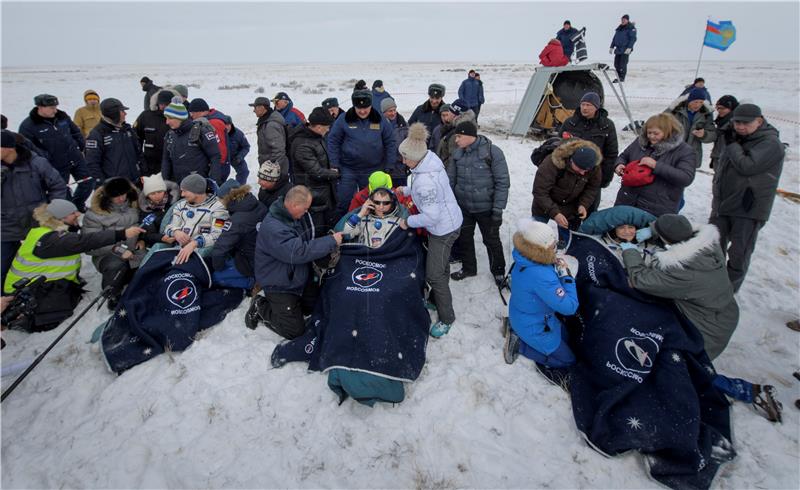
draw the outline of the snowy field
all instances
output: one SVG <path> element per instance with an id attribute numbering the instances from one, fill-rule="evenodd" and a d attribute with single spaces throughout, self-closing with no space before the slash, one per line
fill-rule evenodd
<path id="1" fill-rule="evenodd" d="M 508 367 L 502 360 L 501 317 L 506 313 L 488 272 L 488 258 L 476 232 L 479 277 L 452 284 L 458 321 L 447 337 L 428 342 L 428 362 L 402 404 L 368 408 L 349 400 L 339 406 L 323 375 L 306 372 L 304 364 L 290 364 L 279 370 L 270 369 L 269 357 L 279 338 L 264 327 L 251 332 L 242 324 L 248 301 L 184 352 L 161 356 L 118 377 L 107 371 L 97 347 L 87 343 L 95 327 L 108 317 L 107 309 L 92 310 L 2 405 L 2 488 L 265 488 L 269 487 L 330 488 L 654 488 L 638 453 L 607 459 L 587 446 L 576 431 L 567 394 L 545 381 L 525 358 Z M 534 67 L 529 64 L 400 64 L 245 66 L 191 65 L 2 69 L 2 110 L 14 130 L 30 110 L 34 94 L 54 93 L 70 116 L 82 103 L 83 91 L 92 87 L 103 97 L 115 96 L 131 107 L 128 118 L 131 123 L 143 106 L 138 80 L 146 74 L 159 85 L 182 83 L 190 87 L 190 98 L 201 97 L 233 118 L 255 148 L 255 117 L 248 106 L 262 86 L 267 97 L 286 90 L 306 115 L 325 97 L 337 96 L 346 109 L 355 79 L 382 79 L 406 119 L 425 98 L 429 82 L 445 83 L 450 102 L 469 68 L 477 68 L 484 82 L 487 102 L 481 113 L 482 130 L 505 152 L 513 180 L 501 235 L 509 259 L 514 222 L 529 213 L 534 169 L 528 157 L 538 142 L 505 137 Z M 720 372 L 776 386 L 784 406 L 784 424 L 775 426 L 741 403 L 733 407 L 734 444 L 740 456 L 720 470 L 715 488 L 800 488 L 800 411 L 794 408 L 800 387 L 792 372 L 800 369 L 800 335 L 784 327 L 786 321 L 798 317 L 800 205 L 777 197 L 770 221 L 762 230 L 747 280 L 737 297 L 741 310 L 740 324 L 726 352 L 714 363 Z M 701 72 L 714 99 L 727 93 L 758 104 L 789 146 L 780 187 L 800 193 L 798 165 L 798 64 L 706 63 Z M 695 62 L 642 62 L 631 61 L 626 88 L 636 120 L 660 112 L 694 77 Z M 61 330 L 41 334 L 3 333 L 8 345 L 2 352 L 3 367 L 34 358 Z M 700 172 L 686 193 L 685 213 L 692 221 L 705 222 L 711 205 L 711 176 Z M 87 257 L 82 270 L 91 290 L 78 311 L 100 290 L 100 278 Z M 619 130 L 628 122 L 606 86 L 607 107 Z M 603 192 L 603 207 L 613 205 L 619 181 Z M 632 134 L 620 131 L 620 151 L 632 141 Z M 254 149 L 248 159 L 254 184 L 257 166 Z M 14 377 L 4 377 L 1 384 L 6 388 Z"/>

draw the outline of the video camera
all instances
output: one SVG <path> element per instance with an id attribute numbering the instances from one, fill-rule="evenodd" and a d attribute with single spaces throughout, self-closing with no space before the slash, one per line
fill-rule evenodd
<path id="1" fill-rule="evenodd" d="M 44 284 L 46 278 L 42 275 L 31 278 L 24 278 L 19 280 L 13 284 L 14 291 L 14 299 L 3 312 L 0 316 L 0 323 L 5 326 L 11 329 L 28 331 L 33 319 L 34 313 L 38 306 L 38 302 L 36 298 L 36 293 L 40 285 Z"/>

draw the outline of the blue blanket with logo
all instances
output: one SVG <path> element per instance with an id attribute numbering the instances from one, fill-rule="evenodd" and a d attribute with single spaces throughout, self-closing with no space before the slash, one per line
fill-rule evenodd
<path id="1" fill-rule="evenodd" d="M 570 322 L 581 334 L 570 343 L 579 362 L 571 371 L 570 387 L 574 417 L 579 430 L 594 448 L 607 455 L 616 455 L 634 449 L 644 454 L 651 476 L 661 483 L 672 488 L 708 489 L 721 464 L 736 457 L 731 441 L 729 403 L 712 385 L 715 371 L 704 350 L 701 333 L 670 304 L 630 289 L 622 263 L 598 239 L 572 232 L 566 253 L 578 258 L 579 266 L 576 281 L 580 305 L 578 313 Z"/>
<path id="2" fill-rule="evenodd" d="M 425 255 L 419 239 L 414 232 L 398 230 L 389 235 L 381 247 L 373 249 L 360 245 L 342 245 L 339 262 L 324 275 L 320 296 L 306 335 L 277 346 L 275 355 L 294 361 L 307 359 L 310 370 L 326 372 L 335 369 L 361 372 L 392 380 L 411 382 L 418 377 L 424 365 L 430 318 L 423 301 L 423 288 L 425 277 Z"/>
<path id="3" fill-rule="evenodd" d="M 101 348 L 110 369 L 119 374 L 168 350 L 181 351 L 189 347 L 198 332 L 222 321 L 226 315 L 240 304 L 245 290 L 223 288 L 211 289 L 211 275 L 203 260 L 197 253 L 193 253 L 188 261 L 180 266 L 171 264 L 180 249 L 163 249 L 154 252 L 148 261 L 139 268 L 122 296 L 114 313 L 106 323 L 101 336 Z"/>

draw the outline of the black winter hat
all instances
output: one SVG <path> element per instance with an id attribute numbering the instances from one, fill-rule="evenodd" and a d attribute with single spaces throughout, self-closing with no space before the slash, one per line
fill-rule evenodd
<path id="1" fill-rule="evenodd" d="M 745 103 L 737 106 L 733 113 L 732 121 L 737 122 L 750 122 L 754 120 L 758 117 L 763 117 L 760 107 L 755 104 Z"/>
<path id="2" fill-rule="evenodd" d="M 625 14 L 621 17 L 626 20 L 630 20 L 630 18 L 628 14 Z"/>
<path id="3" fill-rule="evenodd" d="M 157 98 L 157 104 L 169 105 L 171 102 L 174 95 L 170 90 L 163 90 L 158 93 Z"/>
<path id="4" fill-rule="evenodd" d="M 379 79 L 377 79 L 373 82 L 372 86 L 373 90 L 374 88 L 383 87 L 383 81 Z"/>
<path id="5" fill-rule="evenodd" d="M 141 78 L 140 83 L 148 83 L 152 82 L 152 80 L 148 78 L 150 77 L 145 76 Z"/>
<path id="6" fill-rule="evenodd" d="M 459 135 L 465 135 L 470 136 L 477 137 L 477 126 L 473 122 L 469 121 L 463 121 L 456 126 L 455 130 L 455 134 Z"/>
<path id="7" fill-rule="evenodd" d="M 592 148 L 584 146 L 577 149 L 571 156 L 571 160 L 575 165 L 584 170 L 591 170 L 597 164 L 597 153 Z"/>
<path id="8" fill-rule="evenodd" d="M 716 104 L 717 105 L 728 108 L 728 109 L 733 110 L 737 108 L 739 104 L 737 99 L 731 95 L 724 95 L 719 98 Z"/>
<path id="9" fill-rule="evenodd" d="M 119 120 L 119 112 L 123 110 L 128 110 L 129 108 L 123 105 L 119 99 L 113 98 L 105 98 L 100 104 L 100 110 L 102 115 L 109 119 L 115 122 Z"/>
<path id="10" fill-rule="evenodd" d="M 41 94 L 34 97 L 34 103 L 37 107 L 41 107 L 58 106 L 59 104 L 57 97 L 49 94 Z"/>
<path id="11" fill-rule="evenodd" d="M 654 228 L 659 237 L 665 242 L 669 244 L 674 244 L 682 242 L 692 237 L 694 233 L 692 226 L 688 219 L 684 215 L 670 214 L 666 214 L 659 217 L 654 223 Z"/>
<path id="12" fill-rule="evenodd" d="M 5 115 L 0 114 L 0 129 L 7 129 L 8 124 L 8 120 Z"/>
<path id="13" fill-rule="evenodd" d="M 126 179 L 122 177 L 111 177 L 104 182 L 103 185 L 104 192 L 107 197 L 112 198 L 128 194 L 133 189 L 133 185 Z"/>
<path id="14" fill-rule="evenodd" d="M 372 103 L 372 95 L 369 90 L 363 89 L 365 90 L 358 90 L 354 91 L 351 97 L 352 102 L 354 107 L 360 108 L 364 108 L 371 107 Z"/>
<path id="15" fill-rule="evenodd" d="M 325 125 L 329 126 L 333 124 L 333 119 L 327 110 L 322 107 L 315 107 L 311 112 L 308 117 L 308 122 L 312 125 Z"/>
<path id="16" fill-rule="evenodd" d="M 273 98 L 272 100 L 275 101 L 282 100 L 291 102 L 292 101 L 288 94 L 285 92 L 278 92 Z"/>
<path id="17" fill-rule="evenodd" d="M 188 110 L 190 112 L 202 112 L 209 111 L 210 107 L 204 99 L 200 98 L 195 98 L 190 102 Z"/>
<path id="18" fill-rule="evenodd" d="M 6 130 L 2 130 L 2 135 L 1 148 L 16 148 L 16 139 L 10 131 Z"/>
<path id="19" fill-rule="evenodd" d="M 440 98 L 444 97 L 445 93 L 445 89 L 444 85 L 436 83 L 432 83 L 434 84 L 429 85 L 428 91 L 428 95 L 431 97 Z"/>
<path id="20" fill-rule="evenodd" d="M 367 88 L 367 84 L 365 80 L 361 79 L 362 80 L 358 80 L 354 87 L 354 91 L 363 90 Z"/>
<path id="21" fill-rule="evenodd" d="M 339 107 L 339 103 L 337 98 L 333 97 L 331 97 L 323 100 L 321 104 L 322 108 L 328 109 L 334 107 Z"/>

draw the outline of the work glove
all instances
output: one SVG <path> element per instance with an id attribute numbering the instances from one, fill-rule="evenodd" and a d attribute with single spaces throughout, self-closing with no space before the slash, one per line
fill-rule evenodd
<path id="1" fill-rule="evenodd" d="M 623 251 L 628 250 L 636 250 L 637 246 L 634 244 L 630 242 L 622 242 L 621 244 L 620 242 L 620 247 Z"/>
<path id="2" fill-rule="evenodd" d="M 632 49 L 630 48 L 628 48 L 624 50 L 624 54 L 629 55 L 632 51 Z"/>
<path id="3" fill-rule="evenodd" d="M 651 238 L 652 236 L 652 231 L 649 226 L 644 228 L 637 230 L 636 235 L 636 240 L 641 243 Z"/>

